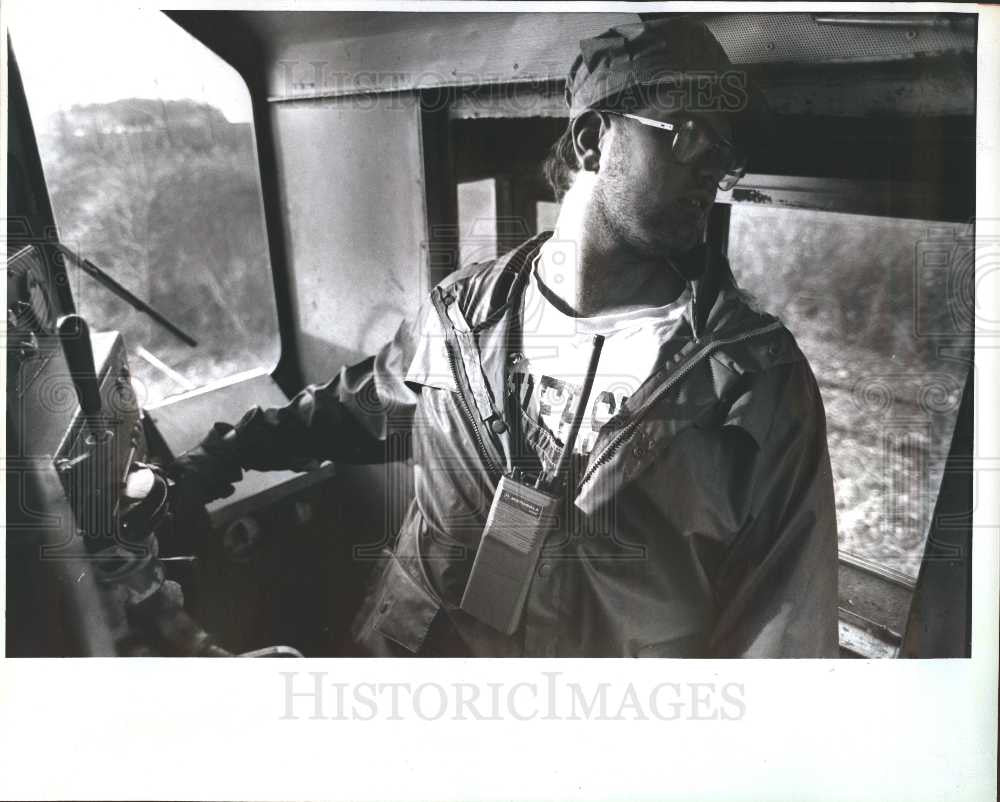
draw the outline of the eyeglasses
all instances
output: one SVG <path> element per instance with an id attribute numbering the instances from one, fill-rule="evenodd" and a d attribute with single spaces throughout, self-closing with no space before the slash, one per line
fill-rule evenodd
<path id="1" fill-rule="evenodd" d="M 724 175 L 718 182 L 718 187 L 724 191 L 730 191 L 745 174 L 747 163 L 746 154 L 732 142 L 691 118 L 679 123 L 664 122 L 634 114 L 607 110 L 602 111 L 634 120 L 644 125 L 673 133 L 672 153 L 677 162 L 684 164 L 712 163 L 724 171 Z"/>

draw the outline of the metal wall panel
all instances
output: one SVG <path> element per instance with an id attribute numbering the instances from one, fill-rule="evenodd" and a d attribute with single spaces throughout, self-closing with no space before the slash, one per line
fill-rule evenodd
<path id="1" fill-rule="evenodd" d="M 416 88 L 564 79 L 582 38 L 597 35 L 612 26 L 640 20 L 636 13 L 466 13 L 305 12 L 294 14 L 267 14 L 247 12 L 246 19 L 270 49 L 268 90 L 272 99 L 340 95 L 368 91 L 399 91 Z"/>
<path id="2" fill-rule="evenodd" d="M 427 236 L 420 135 L 420 102 L 411 95 L 387 95 L 374 99 L 343 98 L 275 104 L 272 111 L 291 287 L 294 325 L 305 381 L 323 381 L 345 364 L 375 352 L 392 335 L 401 319 L 414 312 L 428 288 Z"/>
<path id="3" fill-rule="evenodd" d="M 346 98 L 273 104 L 272 113 L 278 182 L 284 228 L 293 322 L 303 380 L 308 383 L 325 382 L 342 367 L 376 352 L 394 333 L 401 319 L 414 313 L 429 289 L 429 267 L 419 100 L 412 95 L 385 95 L 375 99 Z M 363 466 L 337 465 L 338 531 L 330 534 L 367 551 L 342 570 L 363 575 L 371 568 L 370 557 L 393 538 L 412 492 L 412 471 L 405 462 L 395 462 L 389 453 L 386 464 Z"/>

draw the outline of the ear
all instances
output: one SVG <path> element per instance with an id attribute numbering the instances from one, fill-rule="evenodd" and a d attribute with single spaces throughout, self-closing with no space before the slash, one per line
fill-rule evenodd
<path id="1" fill-rule="evenodd" d="M 607 128 L 607 116 L 591 109 L 582 113 L 572 123 L 572 138 L 577 160 L 584 170 L 592 172 L 597 172 L 599 168 L 601 148 Z"/>

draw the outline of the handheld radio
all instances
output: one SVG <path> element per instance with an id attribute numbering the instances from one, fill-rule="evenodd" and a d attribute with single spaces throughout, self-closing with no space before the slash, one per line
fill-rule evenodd
<path id="1" fill-rule="evenodd" d="M 562 500 L 562 486 L 571 461 L 574 445 L 587 409 L 604 340 L 603 336 L 595 335 L 587 371 L 575 408 L 569 432 L 558 462 L 550 475 L 540 474 L 533 487 L 504 475 L 498 484 L 461 604 L 462 610 L 505 634 L 513 634 L 517 629 L 538 558 L 546 536 L 556 525 Z"/>

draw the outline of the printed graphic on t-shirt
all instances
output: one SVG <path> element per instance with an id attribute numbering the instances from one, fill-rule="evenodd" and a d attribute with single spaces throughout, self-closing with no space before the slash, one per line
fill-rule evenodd
<path id="1" fill-rule="evenodd" d="M 517 385 L 521 409 L 535 422 L 564 444 L 570 431 L 593 347 L 593 336 L 599 334 L 605 338 L 590 397 L 574 447 L 574 454 L 589 455 L 602 428 L 621 411 L 623 406 L 655 369 L 663 347 L 680 325 L 689 295 L 686 289 L 673 303 L 658 307 L 640 307 L 624 312 L 584 317 L 573 317 L 565 314 L 546 298 L 535 264 L 525 289 L 522 311 L 521 354 L 511 369 L 510 380 Z M 544 245 L 540 259 L 548 253 Z M 559 282 L 560 274 L 554 273 L 554 280 Z"/>
<path id="2" fill-rule="evenodd" d="M 570 430 L 582 384 L 577 384 L 542 374 L 538 383 L 539 395 L 537 401 L 538 417 L 545 426 L 560 442 L 565 443 Z M 621 408 L 629 396 L 622 390 L 605 389 L 591 394 L 590 409 L 585 412 L 574 451 L 581 454 L 589 454 L 599 431 Z M 533 399 L 523 398 L 530 405 Z"/>

